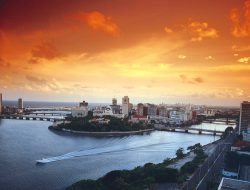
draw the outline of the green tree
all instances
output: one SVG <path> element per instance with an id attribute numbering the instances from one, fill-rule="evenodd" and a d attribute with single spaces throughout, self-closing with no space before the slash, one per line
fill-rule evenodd
<path id="1" fill-rule="evenodd" d="M 223 133 L 221 137 L 223 139 L 227 137 L 231 132 L 232 130 L 233 132 L 233 127 L 227 127 Z"/>
<path id="2" fill-rule="evenodd" d="M 185 154 L 184 156 L 184 152 L 183 148 L 179 148 L 176 152 L 176 155 L 178 159 L 180 159 L 184 158 Z"/>

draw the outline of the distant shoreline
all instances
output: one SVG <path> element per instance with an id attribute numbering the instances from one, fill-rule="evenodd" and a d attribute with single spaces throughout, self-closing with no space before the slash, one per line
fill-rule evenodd
<path id="1" fill-rule="evenodd" d="M 61 128 L 63 129 L 59 130 L 60 131 L 67 132 L 71 133 L 84 135 L 89 136 L 97 136 L 101 137 L 110 136 L 119 136 L 136 135 L 143 135 L 145 133 L 150 133 L 155 130 L 153 129 L 148 129 L 136 131 L 120 131 L 104 132 L 96 132 L 82 131 L 78 131 Z M 54 129 L 53 128 L 53 127 L 49 129 L 56 130 Z"/>

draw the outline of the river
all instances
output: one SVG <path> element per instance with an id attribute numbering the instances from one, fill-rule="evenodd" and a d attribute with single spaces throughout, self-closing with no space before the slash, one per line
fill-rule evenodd
<path id="1" fill-rule="evenodd" d="M 41 121 L 13 120 L 3 119 L 0 122 L 0 189 L 6 189 L 10 190 L 21 189 L 29 190 L 31 189 L 42 190 L 46 189 L 57 190 L 61 190 L 75 182 L 82 179 L 95 179 L 112 170 L 121 169 L 131 169 L 137 166 L 141 166 L 148 162 L 157 163 L 161 162 L 168 157 L 174 157 L 176 150 L 180 147 L 186 148 L 196 143 L 207 144 L 219 138 L 218 136 L 180 133 L 155 131 L 148 135 L 137 135 L 122 137 L 88 137 L 80 135 L 61 132 L 54 132 L 47 129 L 51 122 Z M 35 161 L 44 158 L 56 157 L 62 155 L 63 159 L 42 165 L 37 165 Z M 214 129 L 214 125 L 202 123 L 203 127 Z M 216 125 L 216 129 L 224 130 L 227 125 Z"/>

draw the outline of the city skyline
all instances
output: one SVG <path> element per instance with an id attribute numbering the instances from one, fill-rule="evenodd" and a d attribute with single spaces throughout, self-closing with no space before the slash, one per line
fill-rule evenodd
<path id="1" fill-rule="evenodd" d="M 173 102 L 169 103 L 163 102 L 156 103 L 158 102 L 137 101 L 128 102 L 132 105 L 137 106 L 141 104 L 143 105 L 145 104 L 158 105 L 158 106 L 162 105 L 169 106 L 193 106 L 203 106 L 212 107 L 217 108 L 215 107 L 228 108 L 240 108 L 240 104 L 243 102 L 247 102 L 246 101 L 242 101 L 239 105 L 213 105 L 204 103 L 202 104 L 189 103 L 179 102 Z M 1 93 L 0 92 L 0 96 L 2 99 L 2 105 L 5 106 L 7 105 L 8 107 L 8 102 L 16 102 L 18 108 L 19 102 L 21 99 L 23 106 L 24 104 L 25 103 L 35 102 L 40 103 L 72 103 L 77 104 L 82 101 L 81 99 L 72 101 L 60 101 L 38 100 L 32 100 L 20 98 L 14 99 L 4 99 L 4 95 Z M 130 100 L 130 97 L 126 96 L 125 96 L 117 98 L 117 97 L 110 98 L 109 101 L 105 102 L 101 102 L 97 100 L 97 102 L 88 101 L 88 103 L 93 104 L 107 105 L 122 105 L 124 97 L 128 97 Z M 114 101 L 115 98 L 115 103 Z"/>
<path id="2" fill-rule="evenodd" d="M 250 46 L 250 0 L 223 0 L 215 2 L 192 0 L 188 2 L 178 1 L 110 1 L 85 1 L 75 0 L 68 4 L 66 0 L 56 1 L 24 1 L 5 1 L 1 3 L 0 24 L 0 41 L 2 45 L 0 49 L 0 87 L 4 99 L 15 100 L 21 96 L 26 100 L 75 102 L 84 99 L 90 102 L 105 103 L 110 102 L 112 97 L 117 97 L 119 103 L 124 95 L 128 95 L 131 102 L 172 103 L 185 103 L 230 106 L 239 106 L 242 101 L 250 99 L 249 76 Z"/>

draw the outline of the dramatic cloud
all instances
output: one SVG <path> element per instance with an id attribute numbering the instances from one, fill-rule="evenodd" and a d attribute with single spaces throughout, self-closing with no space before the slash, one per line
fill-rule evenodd
<path id="1" fill-rule="evenodd" d="M 198 0 L 185 1 L 181 0 L 170 1 L 172 0 L 142 1 L 114 1 L 52 0 L 5 0 L 0 3 L 0 61 L 0 87 L 8 99 L 16 99 L 18 95 L 25 99 L 36 100 L 63 101 L 76 101 L 84 99 L 91 102 L 109 102 L 114 93 L 119 99 L 127 93 L 130 97 L 132 103 L 142 102 L 169 103 L 173 102 L 204 103 L 217 105 L 222 103 L 221 99 L 217 103 L 215 97 L 224 98 L 224 105 L 239 105 L 240 101 L 250 96 L 249 83 L 250 79 L 249 36 L 243 39 L 237 38 L 230 34 L 231 22 L 227 16 L 232 8 L 239 8 L 233 20 L 238 21 L 237 33 L 243 33 L 242 30 L 247 31 L 248 4 L 243 8 L 243 0 L 202 1 Z M 236 95 L 230 96 L 238 88 L 244 90 L 243 95 L 239 101 Z M 233 91 L 224 91 L 223 88 L 229 88 Z M 168 94 L 174 95 L 169 99 Z M 243 94 L 239 89 L 238 94 Z M 209 94 L 214 95 L 212 99 Z"/>
<path id="2" fill-rule="evenodd" d="M 178 77 L 180 77 L 183 83 L 187 83 L 194 84 L 202 83 L 205 81 L 200 77 L 198 77 L 190 78 L 185 75 L 181 75 Z"/>
<path id="3" fill-rule="evenodd" d="M 196 22 L 190 22 L 187 27 L 187 28 L 189 31 L 193 36 L 191 39 L 191 41 L 201 41 L 205 38 L 217 38 L 218 36 L 218 32 L 215 28 L 209 27 L 208 23 L 206 22 L 198 22 L 194 21 Z"/>
<path id="4" fill-rule="evenodd" d="M 250 36 L 250 0 L 246 0 L 244 6 L 244 14 L 242 14 L 240 10 L 237 8 L 232 9 L 230 13 L 230 18 L 232 22 L 233 25 L 232 30 L 231 32 L 233 36 L 238 37 L 246 37 Z"/>
<path id="5" fill-rule="evenodd" d="M 114 22 L 110 16 L 106 16 L 100 12 L 98 11 L 94 11 L 92 12 L 80 12 L 73 14 L 70 15 L 71 18 L 81 21 L 85 23 L 93 29 L 96 30 L 102 31 L 106 33 L 110 34 L 114 36 L 118 36 L 120 32 L 120 30 L 116 23 L 114 23 Z"/>
<path id="6" fill-rule="evenodd" d="M 40 44 L 42 45 L 38 45 L 32 50 L 31 54 L 32 53 L 33 58 L 43 58 L 49 60 L 56 58 L 60 56 L 60 54 L 58 50 L 54 45 L 55 44 L 49 43 L 51 42 L 48 42 L 44 43 Z M 31 62 L 33 63 L 37 63 L 35 59 L 32 59 Z"/>

